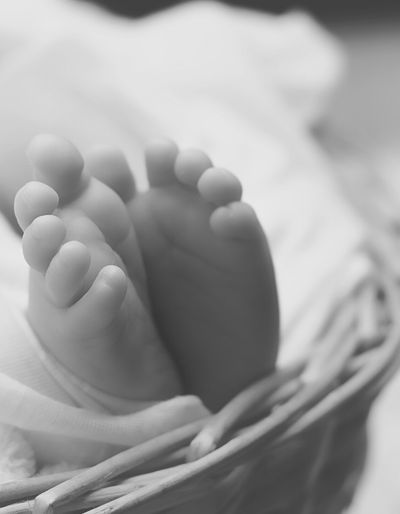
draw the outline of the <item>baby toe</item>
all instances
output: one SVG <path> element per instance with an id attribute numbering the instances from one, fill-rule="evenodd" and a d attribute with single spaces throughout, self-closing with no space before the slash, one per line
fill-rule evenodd
<path id="1" fill-rule="evenodd" d="M 226 169 L 212 167 L 204 171 L 198 182 L 198 190 L 203 199 L 218 206 L 222 206 L 241 199 L 242 191 L 242 187 L 240 182 L 235 175 Z"/>
<path id="2" fill-rule="evenodd" d="M 24 233 L 22 241 L 22 245 L 24 256 L 28 264 L 37 271 L 45 272 L 54 256 L 58 251 L 66 236 L 66 227 L 62 220 L 53 215 L 45 215 L 37 218 L 28 226 Z"/>
<path id="3" fill-rule="evenodd" d="M 70 200 L 75 197 L 79 193 L 86 183 L 87 179 L 83 173 L 84 163 L 81 155 L 72 143 L 62 138 L 52 135 L 43 134 L 35 137 L 31 142 L 28 148 L 28 155 L 34 167 L 34 174 L 36 179 L 52 187 L 58 194 L 62 203 Z"/>
<path id="4" fill-rule="evenodd" d="M 46 289 L 54 303 L 59 307 L 66 307 L 70 305 L 80 297 L 85 292 L 84 285 L 84 280 L 90 265 L 90 253 L 87 247 L 83 244 L 77 241 L 70 241 L 63 244 L 50 263 L 45 276 Z"/>
<path id="5" fill-rule="evenodd" d="M 125 203 L 129 202 L 136 195 L 136 188 L 133 175 L 125 156 L 121 150 L 113 147 L 103 146 L 94 148 L 85 155 L 86 170 L 90 176 L 93 176 L 112 189 L 122 200 Z"/>
<path id="6" fill-rule="evenodd" d="M 196 187 L 198 182 L 204 171 L 212 166 L 211 159 L 203 151 L 196 149 L 184 149 L 178 155 L 175 164 L 175 174 L 178 180 L 183 184 L 192 187 Z"/>
<path id="7" fill-rule="evenodd" d="M 14 210 L 16 218 L 21 229 L 25 230 L 37 217 L 45 215 L 52 214 L 57 207 L 59 199 L 57 193 L 49 186 L 40 182 L 32 181 L 24 185 L 16 194 L 14 202 Z"/>
<path id="8" fill-rule="evenodd" d="M 244 239 L 248 240 L 252 239 L 259 238 L 262 232 L 257 216 L 253 208 L 249 205 L 243 202 L 233 202 L 227 205 L 218 208 L 210 215 L 210 226 L 215 233 L 225 238 L 240 239 Z"/>
<path id="9" fill-rule="evenodd" d="M 69 308 L 67 314 L 69 318 L 69 326 L 76 329 L 79 333 L 80 337 L 84 336 L 89 338 L 98 335 L 98 333 L 107 328 L 115 319 L 123 302 L 127 292 L 128 284 L 128 280 L 122 269 L 117 266 L 111 265 L 107 265 L 100 270 L 93 283 L 85 295 L 81 298 Z"/>
<path id="10" fill-rule="evenodd" d="M 175 161 L 178 154 L 178 148 L 175 143 L 167 139 L 159 139 L 161 140 L 156 140 L 149 144 L 145 152 L 146 165 L 148 180 L 151 187 L 162 187 L 170 184 L 176 182 L 174 170 Z"/>

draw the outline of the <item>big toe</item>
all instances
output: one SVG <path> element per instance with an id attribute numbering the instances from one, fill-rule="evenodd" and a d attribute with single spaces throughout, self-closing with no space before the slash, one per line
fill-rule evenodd
<path id="1" fill-rule="evenodd" d="M 85 154 L 85 161 L 86 169 L 89 175 L 96 178 L 117 193 L 124 203 L 128 203 L 135 196 L 136 188 L 132 171 L 123 152 L 117 148 L 106 146 L 99 146 L 92 149 Z"/>
<path id="2" fill-rule="evenodd" d="M 178 154 L 178 148 L 175 143 L 167 139 L 159 139 L 151 142 L 146 148 L 145 155 L 147 174 L 150 186 L 155 187 L 161 187 L 176 182 L 175 172 L 174 171 L 175 161 Z"/>

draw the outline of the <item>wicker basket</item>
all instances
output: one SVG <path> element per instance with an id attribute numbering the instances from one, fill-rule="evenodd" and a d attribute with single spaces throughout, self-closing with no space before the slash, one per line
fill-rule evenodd
<path id="1" fill-rule="evenodd" d="M 366 423 L 371 405 L 382 388 L 396 370 L 399 359 L 400 328 L 395 316 L 400 310 L 400 297 L 387 260 L 382 252 L 374 250 L 376 269 L 375 277 L 357 289 L 339 311 L 332 314 L 332 318 L 315 350 L 288 369 L 282 369 L 243 392 L 212 418 L 181 428 L 121 453 L 89 469 L 30 479 L 2 485 L 0 492 L 0 513 L 51 512 L 77 512 L 110 513 L 128 510 L 133 513 L 147 514 L 159 512 L 195 514 L 233 513 L 262 514 L 339 514 L 350 503 L 365 460 L 366 448 Z"/>

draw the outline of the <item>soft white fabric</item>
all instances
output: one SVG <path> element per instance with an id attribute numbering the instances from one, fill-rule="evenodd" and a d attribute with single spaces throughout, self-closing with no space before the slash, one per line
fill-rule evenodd
<path id="1" fill-rule="evenodd" d="M 56 126 L 83 148 L 97 142 L 116 143 L 125 150 L 135 169 L 139 186 L 145 187 L 143 164 L 137 159 L 138 149 L 148 137 L 167 135 L 183 146 L 198 146 L 209 152 L 215 163 L 232 169 L 243 182 L 245 199 L 254 206 L 269 237 L 276 265 L 282 314 L 283 347 L 280 357 L 282 363 L 294 358 L 314 339 L 328 314 L 369 272 L 370 264 L 361 249 L 364 238 L 364 226 L 342 198 L 328 172 L 329 165 L 310 135 L 310 128 L 320 117 L 331 92 L 340 76 L 343 64 L 341 54 L 333 40 L 308 17 L 298 12 L 279 17 L 230 8 L 210 2 L 191 3 L 139 21 L 122 20 L 90 7 L 54 0 L 16 0 L 0 4 L 0 92 L 4 92 L 13 108 L 19 105 L 22 96 L 34 99 L 24 102 L 33 117 L 39 102 L 42 119 L 58 118 Z M 24 280 L 19 275 L 27 273 L 19 256 L 8 263 L 18 283 L 18 306 L 23 305 Z M 46 381 L 53 381 L 52 392 L 71 398 L 52 374 L 46 374 Z M 19 251 L 15 240 L 8 246 L 17 255 Z M 28 386 L 39 391 L 43 383 Z M 10 274 L 6 284 L 14 286 Z M 2 240 L 13 239 L 8 232 Z M 42 380 L 36 370 L 34 380 Z M 43 366 L 39 359 L 34 366 Z M 10 417 L 2 421 L 13 423 Z"/>
<path id="2" fill-rule="evenodd" d="M 32 448 L 17 429 L 4 425 L 0 425 L 0 483 L 31 476 L 36 472 L 36 466 L 35 457 L 33 453 Z"/>
<path id="3" fill-rule="evenodd" d="M 0 475 L 0 481 L 31 475 L 38 467 L 60 464 L 70 467 L 81 467 L 93 464 L 127 446 L 133 446 L 172 429 L 204 417 L 210 414 L 197 397 L 183 396 L 159 403 L 149 402 L 129 402 L 98 391 L 74 377 L 54 361 L 39 344 L 24 315 L 27 298 L 27 267 L 22 256 L 20 240 L 4 219 L 0 216 L 0 237 L 4 251 L 0 255 Z"/>

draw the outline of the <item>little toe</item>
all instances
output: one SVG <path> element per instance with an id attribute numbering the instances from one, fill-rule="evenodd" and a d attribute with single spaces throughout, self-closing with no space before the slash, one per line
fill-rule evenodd
<path id="1" fill-rule="evenodd" d="M 40 182 L 32 181 L 25 184 L 16 194 L 14 202 L 14 210 L 16 218 L 21 229 L 25 230 L 36 218 L 40 216 L 52 214 L 57 207 L 59 199 L 57 193 L 49 186 Z"/>
<path id="2" fill-rule="evenodd" d="M 90 263 L 90 253 L 87 247 L 83 243 L 76 241 L 69 241 L 63 244 L 50 263 L 45 276 L 46 288 L 55 305 L 59 307 L 66 307 L 70 305 L 74 302 L 85 292 L 83 288 L 84 279 L 89 269 Z"/>
<path id="3" fill-rule="evenodd" d="M 175 175 L 181 183 L 191 187 L 196 187 L 199 180 L 205 170 L 212 167 L 212 163 L 207 154 L 200 150 L 196 149 L 186 149 L 179 152 L 179 153 L 176 159 L 175 166 Z"/>
<path id="4" fill-rule="evenodd" d="M 128 280 L 122 269 L 117 266 L 111 265 L 107 265 L 100 270 L 92 285 L 83 297 L 69 307 L 67 314 L 70 319 L 69 327 L 77 327 L 80 336 L 93 337 L 105 329 L 114 321 L 127 293 L 128 284 Z"/>
<path id="5" fill-rule="evenodd" d="M 249 205 L 243 202 L 237 201 L 218 208 L 210 215 L 210 225 L 213 231 L 218 235 L 225 238 L 250 240 L 260 238 L 263 232 L 254 209 Z"/>
<path id="6" fill-rule="evenodd" d="M 53 215 L 45 215 L 37 218 L 28 226 L 24 233 L 22 241 L 22 246 L 25 259 L 30 266 L 37 271 L 41 272 L 45 272 L 54 256 L 58 251 L 64 240 L 66 235 L 66 227 L 62 220 Z"/>
<path id="7" fill-rule="evenodd" d="M 197 186 L 199 192 L 205 201 L 209 202 L 218 206 L 223 206 L 241 199 L 242 191 L 242 185 L 235 175 L 226 169 L 212 167 L 204 171 L 199 180 Z"/>
<path id="8" fill-rule="evenodd" d="M 178 148 L 175 143 L 167 139 L 159 139 L 161 140 L 156 140 L 149 144 L 145 152 L 146 165 L 148 180 L 151 187 L 162 187 L 170 184 L 176 182 L 176 178 L 174 170 L 175 162 L 178 152 Z"/>
<path id="9" fill-rule="evenodd" d="M 104 146 L 94 148 L 85 155 L 85 159 L 86 169 L 90 176 L 93 176 L 105 184 L 117 193 L 124 203 L 128 203 L 135 196 L 136 188 L 133 175 L 126 158 L 123 152 L 117 148 Z"/>
<path id="10" fill-rule="evenodd" d="M 65 139 L 52 135 L 43 134 L 35 137 L 31 142 L 28 148 L 28 155 L 34 167 L 34 175 L 36 179 L 50 186 L 58 193 L 61 203 L 65 203 L 76 197 L 87 183 L 87 178 L 83 173 L 84 163 L 81 155 L 72 143 Z"/>

